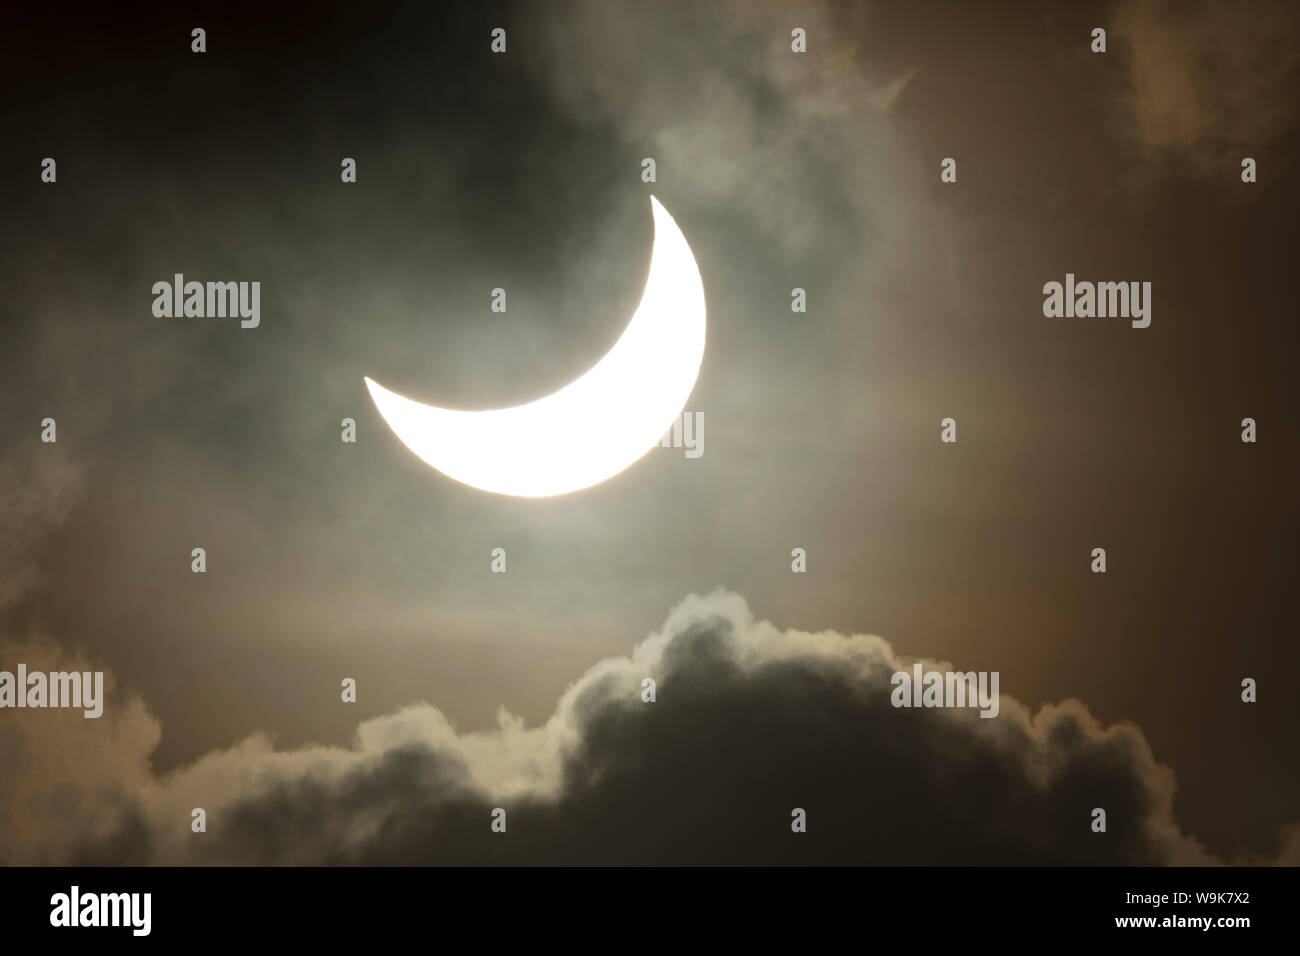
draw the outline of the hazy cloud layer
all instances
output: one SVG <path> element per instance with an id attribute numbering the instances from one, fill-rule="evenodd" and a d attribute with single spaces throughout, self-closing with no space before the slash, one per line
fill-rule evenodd
<path id="1" fill-rule="evenodd" d="M 0 608 L 10 604 L 35 583 L 39 571 L 31 557 L 31 549 L 50 528 L 64 519 L 71 508 L 83 498 L 79 467 L 56 445 L 29 444 L 0 456 L 0 556 Z"/>
<path id="2" fill-rule="evenodd" d="M 1293 124 L 1296 111 L 1300 57 L 1294 41 L 1300 25 L 1300 7 L 1286 0 L 1230 4 L 1201 0 L 1174 3 L 1167 0 L 1141 0 L 1117 5 L 1114 14 L 1114 36 L 1128 42 L 1133 115 L 1140 138 L 1151 147 L 1173 151 L 1197 173 L 1218 179 L 1230 177 L 1244 156 L 1275 156 L 1271 147 Z M 1272 179 L 1278 170 L 1265 168 L 1260 174 Z"/>

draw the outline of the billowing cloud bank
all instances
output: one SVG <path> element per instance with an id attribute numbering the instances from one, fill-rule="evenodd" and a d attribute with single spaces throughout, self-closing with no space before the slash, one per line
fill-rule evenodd
<path id="1" fill-rule="evenodd" d="M 578 863 L 721 864 L 849 863 L 862 864 L 1213 864 L 1199 841 L 1181 832 L 1172 814 L 1173 774 L 1156 763 L 1140 729 L 1125 725 L 1102 728 L 1077 700 L 1044 707 L 1034 715 L 1004 692 L 999 717 L 982 720 L 975 709 L 894 709 L 889 675 L 910 666 L 881 637 L 785 631 L 753 618 L 740 595 L 688 596 L 630 656 L 602 661 L 570 686 L 546 725 L 529 728 L 503 711 L 493 730 L 459 734 L 437 708 L 422 703 L 360 725 L 353 748 L 310 747 L 278 753 L 261 734 L 157 779 L 147 765 L 161 728 L 137 701 L 96 721 L 49 711 L 6 722 L 5 750 L 21 758 L 0 792 L 9 815 L 0 849 L 8 862 L 271 864 Z M 193 807 L 207 810 L 207 833 L 190 832 Z M 1091 832 L 1092 808 L 1107 810 L 1107 833 Z M 807 811 L 807 833 L 791 832 L 792 809 Z M 492 809 L 506 810 L 507 832 L 491 832 Z M 642 702 L 642 680 L 655 679 L 657 701 Z M 82 756 L 52 764 L 40 755 L 53 751 Z"/>

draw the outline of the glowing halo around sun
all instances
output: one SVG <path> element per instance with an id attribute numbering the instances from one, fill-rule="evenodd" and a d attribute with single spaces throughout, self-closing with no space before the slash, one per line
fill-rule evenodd
<path id="1" fill-rule="evenodd" d="M 564 494 L 591 487 L 625 470 L 656 446 L 683 410 L 698 376 L 705 346 L 706 312 L 702 279 L 688 243 L 668 211 L 652 196 L 654 240 L 647 281 L 639 304 L 622 336 L 603 358 L 579 378 L 550 395 L 520 406 L 484 411 L 453 410 L 422 404 L 391 391 L 366 376 L 365 382 L 376 407 L 396 436 L 419 458 L 448 477 L 485 491 L 520 497 L 543 497 Z"/>

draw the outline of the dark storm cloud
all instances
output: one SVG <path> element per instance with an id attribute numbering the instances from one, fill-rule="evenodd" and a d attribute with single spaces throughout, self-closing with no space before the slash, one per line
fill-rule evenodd
<path id="1" fill-rule="evenodd" d="M 531 729 L 503 712 L 495 730 L 459 734 L 436 708 L 422 704 L 361 724 L 353 749 L 314 747 L 277 753 L 262 736 L 204 757 L 191 767 L 118 789 L 103 816 L 141 838 L 129 842 L 111 829 L 75 849 L 74 860 L 142 863 L 766 863 L 1184 863 L 1215 863 L 1197 840 L 1182 833 L 1172 814 L 1173 774 L 1156 762 L 1140 730 L 1128 724 L 1102 728 L 1077 700 L 1030 711 L 1005 694 L 997 718 L 981 719 L 973 709 L 907 710 L 890 706 L 890 674 L 909 665 L 880 637 L 782 631 L 753 617 L 741 597 L 721 592 L 687 599 L 629 656 L 602 661 L 573 683 L 546 724 Z M 146 736 L 122 732 L 124 765 L 132 765 Z M 189 810 L 201 806 L 209 814 L 206 834 L 189 833 Z M 1089 826 L 1094 806 L 1107 809 L 1108 832 L 1095 835 Z M 507 834 L 490 832 L 491 810 L 507 810 Z M 791 810 L 807 810 L 807 834 L 790 832 Z M 657 702 L 641 702 L 641 681 L 657 680 Z"/>

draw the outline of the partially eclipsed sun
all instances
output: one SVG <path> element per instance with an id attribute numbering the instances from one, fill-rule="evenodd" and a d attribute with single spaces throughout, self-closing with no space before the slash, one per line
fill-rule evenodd
<path id="1" fill-rule="evenodd" d="M 537 497 L 560 495 L 593 486 L 625 470 L 657 444 L 683 410 L 697 378 L 705 346 L 706 314 L 702 279 L 687 241 L 664 207 L 652 196 L 654 239 L 649 273 L 641 300 L 622 336 L 602 359 L 579 378 L 550 395 L 522 405 L 496 410 L 460 411 L 422 404 L 390 391 L 368 377 L 364 379 L 376 407 L 396 436 L 418 457 L 450 478 L 486 491 L 514 496 Z"/>

